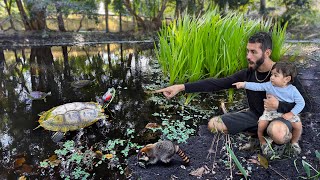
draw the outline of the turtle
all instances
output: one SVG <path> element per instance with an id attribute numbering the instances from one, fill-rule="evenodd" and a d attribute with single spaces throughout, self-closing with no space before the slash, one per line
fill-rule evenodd
<path id="1" fill-rule="evenodd" d="M 27 96 L 32 100 L 44 100 L 45 103 L 46 101 L 46 97 L 51 95 L 51 92 L 45 93 L 46 92 L 37 91 L 33 91 L 29 93 L 27 93 Z"/>
<path id="2" fill-rule="evenodd" d="M 79 130 L 79 129 L 87 127 L 93 124 L 99 120 L 104 120 L 108 117 L 104 113 L 104 109 L 99 103 L 93 102 L 71 102 L 73 103 L 68 103 L 52 108 L 44 113 L 40 114 L 39 122 L 39 126 L 35 128 L 43 127 L 44 129 L 52 131 L 56 131 L 52 137 L 52 139 L 56 142 L 60 141 L 63 137 L 66 132 L 71 131 Z"/>
<path id="3" fill-rule="evenodd" d="M 99 120 L 104 120 L 108 118 L 106 114 L 105 116 L 104 110 L 110 103 L 110 102 L 106 105 L 101 104 L 97 102 L 73 102 L 67 103 L 62 105 L 51 108 L 51 109 L 40 114 L 39 122 L 39 126 L 35 128 L 43 127 L 44 129 L 57 132 L 53 134 L 52 139 L 55 142 L 59 142 L 63 138 L 65 133 L 69 131 L 73 131 L 90 126 Z M 111 95 L 114 96 L 114 94 Z"/>
<path id="4" fill-rule="evenodd" d="M 71 83 L 71 86 L 75 88 L 80 88 L 91 85 L 93 82 L 92 80 L 77 80 L 79 81 L 75 81 Z"/>

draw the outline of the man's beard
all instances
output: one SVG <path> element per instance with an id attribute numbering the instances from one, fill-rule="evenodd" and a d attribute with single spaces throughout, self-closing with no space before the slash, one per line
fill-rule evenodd
<path id="1" fill-rule="evenodd" d="M 254 67 L 250 67 L 251 70 L 257 70 L 264 62 L 264 53 L 261 58 L 257 60 Z"/>

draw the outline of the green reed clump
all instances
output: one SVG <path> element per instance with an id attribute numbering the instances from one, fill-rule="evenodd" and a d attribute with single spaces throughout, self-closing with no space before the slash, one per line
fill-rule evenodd
<path id="1" fill-rule="evenodd" d="M 319 179 L 320 177 L 320 171 L 319 167 L 315 166 L 315 167 L 311 165 L 311 164 L 306 161 L 302 159 L 301 161 L 304 172 L 307 175 L 305 176 L 299 176 L 299 178 L 304 179 Z M 315 153 L 317 160 L 318 161 L 320 161 L 320 154 L 318 150 L 316 150 Z M 300 174 L 300 173 L 297 167 L 296 160 L 298 159 L 294 160 L 294 164 L 297 172 Z"/>
<path id="2" fill-rule="evenodd" d="M 232 13 L 222 18 L 217 9 L 206 13 L 200 17 L 193 17 L 186 15 L 182 18 L 178 19 L 167 26 L 163 26 L 159 33 L 159 43 L 156 47 L 156 54 L 165 76 L 169 76 L 169 84 L 180 83 L 193 82 L 200 79 L 210 77 L 224 77 L 230 75 L 247 66 L 246 55 L 246 45 L 249 37 L 258 31 L 272 31 L 272 37 L 274 44 L 272 56 L 275 61 L 279 60 L 283 53 L 282 47 L 284 42 L 286 26 L 282 27 L 277 23 L 273 26 L 272 20 L 251 20 L 246 18 L 243 14 L 237 13 Z"/>

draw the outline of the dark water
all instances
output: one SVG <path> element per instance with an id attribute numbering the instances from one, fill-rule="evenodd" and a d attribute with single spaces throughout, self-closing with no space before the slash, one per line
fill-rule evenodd
<path id="1" fill-rule="evenodd" d="M 78 177 L 87 177 L 83 173 L 78 176 L 71 174 L 78 168 L 90 174 L 87 179 L 122 179 L 129 176 L 130 172 L 126 167 L 126 160 L 128 156 L 135 155 L 139 146 L 160 139 L 147 136 L 142 133 L 146 124 L 150 122 L 161 124 L 164 119 L 171 120 L 187 118 L 188 127 L 196 130 L 200 124 L 205 124 L 210 116 L 221 113 L 217 108 L 219 100 L 226 100 L 226 92 L 221 92 L 205 98 L 198 98 L 189 106 L 181 106 L 183 99 L 167 101 L 160 95 L 151 95 L 144 92 L 148 90 L 166 86 L 166 80 L 162 78 L 161 73 L 155 59 L 155 55 L 152 44 L 134 44 L 116 44 L 74 47 L 41 47 L 4 50 L 5 62 L 1 61 L 0 70 L 0 140 L 1 144 L 0 165 L 0 179 L 16 179 L 22 176 L 32 179 L 60 179 L 61 173 L 74 179 Z M 78 102 L 95 101 L 95 96 L 104 94 L 109 87 L 115 87 L 116 95 L 106 112 L 110 116 L 108 125 L 100 121 L 86 128 L 68 133 L 61 143 L 55 143 L 51 140 L 52 132 L 45 130 L 41 127 L 35 130 L 38 125 L 39 114 L 56 106 L 71 102 Z M 68 155 L 58 158 L 60 160 L 57 166 L 47 167 L 40 167 L 40 163 L 55 154 L 54 150 L 63 149 L 63 143 L 72 139 L 75 148 Z M 90 151 L 94 166 L 86 164 L 92 162 L 87 159 L 79 163 L 68 161 L 72 153 L 83 154 Z M 45 100 L 31 100 L 26 94 L 32 91 L 52 92 Z M 80 88 L 71 87 L 71 83 L 78 80 L 92 80 L 93 84 Z M 102 159 L 98 156 L 102 155 L 113 154 L 113 159 Z M 231 105 L 229 108 L 238 108 Z"/>

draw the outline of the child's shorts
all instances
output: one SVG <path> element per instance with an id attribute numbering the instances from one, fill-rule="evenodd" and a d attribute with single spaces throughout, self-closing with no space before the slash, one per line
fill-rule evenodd
<path id="1" fill-rule="evenodd" d="M 280 113 L 276 111 L 264 111 L 262 116 L 259 118 L 259 122 L 260 120 L 271 121 L 276 118 L 282 117 L 283 113 Z M 298 115 L 294 115 L 292 119 L 288 120 L 291 122 L 299 122 L 301 121 L 299 116 Z"/>

